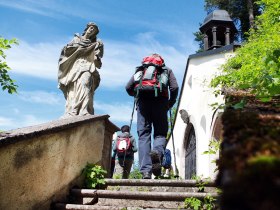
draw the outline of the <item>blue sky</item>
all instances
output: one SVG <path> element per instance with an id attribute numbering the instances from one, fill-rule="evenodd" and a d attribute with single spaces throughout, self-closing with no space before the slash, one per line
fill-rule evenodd
<path id="1" fill-rule="evenodd" d="M 34 125 L 55 120 L 63 115 L 65 100 L 62 93 L 57 87 L 58 60 L 62 47 L 72 39 L 74 33 L 82 33 L 86 24 L 91 21 L 98 24 L 100 31 L 98 37 L 104 44 L 103 66 L 100 70 L 101 82 L 95 93 L 95 114 L 109 114 L 112 122 L 118 126 L 129 124 L 133 103 L 133 98 L 128 96 L 124 87 L 143 57 L 154 52 L 161 54 L 165 60 L 166 65 L 172 68 L 180 86 L 181 84 L 188 56 L 195 53 L 199 45 L 194 41 L 193 32 L 197 31 L 206 14 L 203 0 L 116 0 L 18 0 L 0 0 L 0 36 L 10 39 L 15 38 L 19 39 L 19 44 L 6 52 L 8 65 L 12 68 L 10 74 L 18 86 L 18 94 L 11 95 L 0 90 L 0 130 L 7 130 Z M 136 127 L 134 119 L 133 131 Z"/>

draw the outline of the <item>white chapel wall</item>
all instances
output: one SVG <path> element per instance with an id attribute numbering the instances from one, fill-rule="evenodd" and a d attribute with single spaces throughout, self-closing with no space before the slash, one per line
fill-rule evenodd
<path id="1" fill-rule="evenodd" d="M 197 176 L 209 177 L 214 178 L 215 174 L 214 172 L 215 166 L 210 162 L 214 159 L 208 155 L 203 155 L 202 153 L 208 150 L 209 141 L 211 140 L 212 133 L 211 128 L 212 128 L 211 124 L 213 120 L 214 111 L 210 104 L 219 103 L 223 103 L 223 96 L 215 97 L 212 88 L 210 88 L 210 82 L 214 75 L 218 72 L 221 65 L 223 64 L 230 53 L 226 53 L 212 54 L 210 55 L 193 57 L 189 58 L 189 63 L 186 76 L 182 86 L 184 88 L 181 93 L 181 99 L 177 111 L 184 109 L 190 114 L 190 124 L 192 124 L 194 128 L 196 137 L 196 170 Z M 185 160 L 186 150 L 185 133 L 187 126 L 183 121 L 179 113 L 177 115 L 173 133 L 174 134 L 176 158 L 177 165 L 180 177 L 185 178 Z M 167 147 L 172 151 L 172 140 L 171 138 Z"/>

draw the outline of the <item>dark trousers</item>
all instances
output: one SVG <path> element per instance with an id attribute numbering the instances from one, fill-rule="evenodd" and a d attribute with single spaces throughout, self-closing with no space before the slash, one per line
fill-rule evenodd
<path id="1" fill-rule="evenodd" d="M 151 172 L 152 164 L 150 156 L 151 147 L 151 143 L 152 127 L 153 129 L 153 135 L 154 139 L 153 144 L 153 149 L 163 155 L 166 142 L 166 138 L 168 130 L 168 119 L 167 115 L 168 109 L 168 98 L 160 98 L 142 99 L 140 98 L 137 103 L 137 130 L 139 138 L 138 142 L 139 146 L 138 150 L 139 156 L 140 171 L 143 173 L 146 172 Z"/>

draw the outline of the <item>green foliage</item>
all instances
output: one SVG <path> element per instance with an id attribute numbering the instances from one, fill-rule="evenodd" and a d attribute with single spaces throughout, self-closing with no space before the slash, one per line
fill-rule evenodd
<path id="1" fill-rule="evenodd" d="M 210 210 L 217 209 L 216 204 L 216 199 L 211 196 L 207 195 L 208 196 L 205 196 L 203 200 L 198 199 L 193 197 L 190 198 L 186 198 L 184 202 L 184 208 L 190 208 L 196 210 Z"/>
<path id="2" fill-rule="evenodd" d="M 170 138 L 171 134 L 171 130 L 174 126 L 176 113 L 177 111 L 178 105 L 177 101 L 173 107 L 172 106 L 171 113 L 171 119 L 170 116 L 169 112 L 168 115 L 169 116 L 168 119 L 169 124 L 169 128 L 166 139 L 168 140 Z"/>
<path id="3" fill-rule="evenodd" d="M 256 168 L 261 169 L 259 170 L 266 168 L 271 168 L 275 167 L 280 164 L 280 159 L 274 156 L 268 155 L 258 155 L 260 156 L 250 158 L 248 161 L 249 166 L 254 166 Z"/>
<path id="4" fill-rule="evenodd" d="M 237 103 L 232 106 L 234 109 L 243 109 L 245 107 L 246 101 L 247 100 L 243 99 L 241 101 Z"/>
<path id="5" fill-rule="evenodd" d="M 218 154 L 221 142 L 221 140 L 218 141 L 214 139 L 211 139 L 209 145 L 209 149 L 208 151 L 204 151 L 203 154 L 211 154 L 209 155 L 214 154 Z"/>
<path id="6" fill-rule="evenodd" d="M 129 176 L 129 179 L 142 179 L 142 175 L 139 169 L 140 168 L 133 168 L 133 172 L 132 170 Z"/>
<path id="7" fill-rule="evenodd" d="M 104 170 L 103 170 L 101 166 L 93 164 L 88 163 L 84 169 L 83 168 L 83 173 L 85 177 L 85 186 L 88 188 L 101 188 L 105 186 L 105 183 L 104 176 L 107 172 Z"/>
<path id="8" fill-rule="evenodd" d="M 226 64 L 222 66 L 223 72 L 222 74 L 214 78 L 211 82 L 211 87 L 217 87 L 221 85 L 227 88 L 232 87 L 237 89 L 246 90 L 253 94 L 262 101 L 269 101 L 274 96 L 279 95 L 280 91 L 280 16 L 280 0 L 260 0 L 258 5 L 264 5 L 263 15 L 258 16 L 255 23 L 257 29 L 251 29 L 249 33 L 249 37 L 247 42 L 242 47 L 236 51 L 236 55 L 232 58 L 228 60 Z"/>
<path id="9" fill-rule="evenodd" d="M 211 139 L 209 145 L 208 144 L 209 148 L 209 150 L 208 151 L 204 151 L 203 154 L 213 155 L 217 155 L 219 152 L 220 147 L 222 140 Z M 216 164 L 216 168 L 215 168 L 214 172 L 218 171 L 218 169 L 217 160 L 212 160 L 211 162 Z"/>
<path id="10" fill-rule="evenodd" d="M 204 36 L 201 31 L 196 31 L 198 32 L 194 32 L 193 34 L 195 37 L 195 41 L 198 42 L 199 46 L 199 50 L 196 51 L 196 53 L 202 52 L 204 49 L 204 42 L 203 40 Z"/>
<path id="11" fill-rule="evenodd" d="M 122 174 L 118 174 L 114 173 L 113 178 L 114 179 L 122 179 Z"/>
<path id="12" fill-rule="evenodd" d="M 217 209 L 217 199 L 209 195 L 207 195 L 203 198 L 205 199 L 199 199 L 191 197 L 192 198 L 186 198 L 184 202 L 184 208 L 189 208 L 203 210 L 212 210 Z M 195 176 L 195 175 L 190 178 L 196 180 L 196 185 L 198 188 L 198 192 L 205 192 L 205 188 L 207 184 L 208 185 L 211 180 L 210 177 L 206 178 L 204 178 L 201 176 Z M 217 191 L 220 189 L 216 188 Z"/>
<path id="13" fill-rule="evenodd" d="M 5 61 L 6 57 L 6 55 L 4 52 L 4 50 L 10 49 L 12 44 L 18 44 L 18 41 L 15 39 L 8 40 L 0 36 L 0 83 L 3 91 L 7 90 L 9 94 L 16 93 L 17 88 L 18 86 L 14 83 L 15 81 L 11 79 L 8 73 L 8 72 L 11 68 L 9 67 Z"/>
<path id="14" fill-rule="evenodd" d="M 195 210 L 197 210 L 201 209 L 202 205 L 202 201 L 196 198 L 190 197 L 192 198 L 186 198 L 184 202 L 184 207 L 187 208 L 191 208 Z"/>
<path id="15" fill-rule="evenodd" d="M 203 180 L 202 176 L 198 176 L 194 175 L 190 178 L 196 180 L 196 187 L 198 187 L 198 191 L 200 192 L 204 192 L 205 188 L 206 185 L 209 184 L 209 183 L 211 179 L 209 178 L 204 178 Z"/>

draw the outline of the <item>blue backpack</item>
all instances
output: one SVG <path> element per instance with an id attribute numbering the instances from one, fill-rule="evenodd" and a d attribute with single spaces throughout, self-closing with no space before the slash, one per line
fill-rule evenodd
<path id="1" fill-rule="evenodd" d="M 162 163 L 162 168 L 163 166 L 166 170 L 167 169 L 171 167 L 171 151 L 169 149 L 165 149 L 163 158 Z"/>

